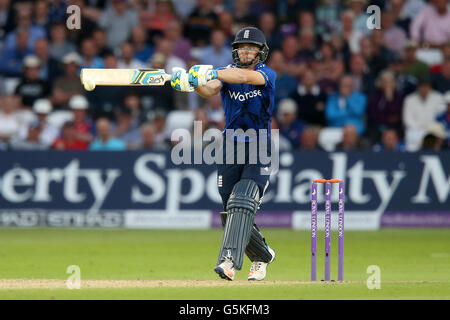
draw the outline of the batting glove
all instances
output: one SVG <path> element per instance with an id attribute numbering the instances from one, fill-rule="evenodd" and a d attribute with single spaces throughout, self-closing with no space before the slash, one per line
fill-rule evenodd
<path id="1" fill-rule="evenodd" d="M 217 70 L 214 70 L 212 65 L 195 65 L 190 68 L 189 73 L 189 82 L 191 86 L 195 88 L 199 86 L 203 86 L 209 81 L 217 78 Z"/>
<path id="2" fill-rule="evenodd" d="M 174 67 L 173 69 L 172 67 L 172 74 L 171 85 L 175 90 L 183 92 L 190 92 L 194 91 L 194 88 L 190 85 L 189 80 L 189 76 L 187 72 L 182 68 L 178 67 Z"/>

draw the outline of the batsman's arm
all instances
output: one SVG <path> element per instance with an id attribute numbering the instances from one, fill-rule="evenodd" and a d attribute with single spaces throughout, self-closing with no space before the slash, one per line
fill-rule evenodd
<path id="1" fill-rule="evenodd" d="M 221 70 L 217 70 L 217 79 L 221 80 L 228 83 L 243 83 L 255 85 L 264 85 L 266 81 L 264 77 L 261 73 L 256 71 L 237 68 L 228 68 Z"/>
<path id="2" fill-rule="evenodd" d="M 199 95 L 205 98 L 211 97 L 219 92 L 222 87 L 221 81 L 229 83 L 243 83 L 257 85 L 265 85 L 266 81 L 264 77 L 261 73 L 252 70 L 248 70 L 236 68 L 227 68 L 229 69 L 217 70 L 217 78 L 209 81 L 205 85 L 196 87 L 195 90 Z"/>
<path id="3" fill-rule="evenodd" d="M 216 79 L 208 81 L 205 86 L 199 86 L 195 88 L 195 92 L 201 96 L 205 98 L 208 98 L 215 95 L 220 92 L 221 87 L 222 89 L 222 85 L 221 81 L 220 81 Z"/>

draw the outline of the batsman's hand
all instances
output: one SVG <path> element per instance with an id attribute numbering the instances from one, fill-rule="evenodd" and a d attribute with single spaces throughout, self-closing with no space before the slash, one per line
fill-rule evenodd
<path id="1" fill-rule="evenodd" d="M 194 88 L 190 85 L 188 73 L 182 68 L 178 67 L 174 67 L 173 69 L 172 67 L 172 74 L 171 85 L 175 90 L 183 92 L 193 92 Z"/>
<path id="2" fill-rule="evenodd" d="M 199 86 L 204 86 L 209 81 L 217 78 L 217 70 L 214 70 L 212 65 L 195 65 L 190 68 L 189 73 L 189 82 L 192 87 L 195 88 Z"/>

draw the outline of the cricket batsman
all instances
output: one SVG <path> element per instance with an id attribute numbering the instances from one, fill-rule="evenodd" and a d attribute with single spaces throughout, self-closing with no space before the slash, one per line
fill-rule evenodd
<path id="1" fill-rule="evenodd" d="M 190 92 L 194 91 L 201 96 L 207 98 L 220 93 L 225 116 L 225 124 L 223 144 L 223 164 L 218 164 L 218 187 L 223 203 L 224 212 L 220 213 L 224 230 L 223 238 L 215 271 L 222 279 L 233 280 L 236 271 L 242 268 L 244 252 L 252 262 L 248 280 L 263 280 L 266 275 L 267 265 L 275 260 L 275 251 L 269 247 L 254 221 L 255 216 L 269 183 L 269 167 L 259 161 L 250 163 L 249 159 L 254 149 L 248 146 L 256 140 L 237 134 L 233 135 L 231 144 L 227 143 L 227 131 L 242 132 L 252 128 L 257 132 L 266 132 L 265 137 L 268 141 L 267 146 L 270 153 L 270 127 L 274 103 L 276 73 L 264 64 L 269 51 L 264 35 L 261 30 L 253 27 L 247 27 L 238 31 L 232 44 L 232 55 L 234 63 L 225 67 L 215 69 L 210 65 L 196 65 L 190 68 L 189 72 L 175 67 L 170 86 L 179 91 Z M 224 161 L 231 153 L 236 161 L 236 150 L 245 150 L 245 163 Z M 233 153 L 229 149 L 230 144 L 234 148 Z"/>

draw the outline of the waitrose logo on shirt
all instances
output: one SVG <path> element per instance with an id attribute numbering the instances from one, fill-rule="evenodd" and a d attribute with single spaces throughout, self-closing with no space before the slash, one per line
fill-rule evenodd
<path id="1" fill-rule="evenodd" d="M 254 90 L 249 92 L 243 93 L 231 91 L 230 90 L 228 91 L 231 98 L 232 99 L 241 101 L 241 102 L 246 100 L 252 98 L 259 96 L 262 97 L 261 91 L 259 90 Z"/>

